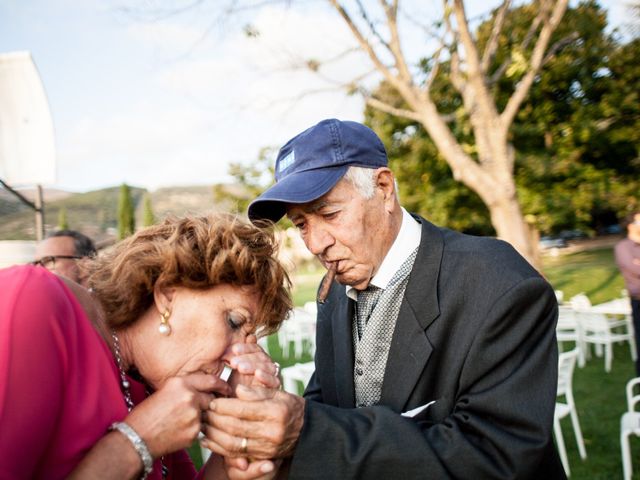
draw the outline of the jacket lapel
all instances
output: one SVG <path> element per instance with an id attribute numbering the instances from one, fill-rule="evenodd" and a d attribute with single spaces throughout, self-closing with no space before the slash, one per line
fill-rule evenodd
<path id="1" fill-rule="evenodd" d="M 420 245 L 412 271 L 410 275 L 404 297 L 398 317 L 389 353 L 382 389 L 380 404 L 386 405 L 400 413 L 405 406 L 428 361 L 433 349 L 424 330 L 440 315 L 437 291 L 439 273 L 443 251 L 443 238 L 439 229 L 422 218 L 416 217 L 422 224 L 422 232 Z"/>

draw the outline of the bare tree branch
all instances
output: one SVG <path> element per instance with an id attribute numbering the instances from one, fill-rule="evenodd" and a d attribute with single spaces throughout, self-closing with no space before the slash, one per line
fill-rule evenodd
<path id="1" fill-rule="evenodd" d="M 520 52 L 525 52 L 528 48 L 543 19 L 542 15 L 537 15 L 532 22 L 523 40 L 518 48 Z M 491 77 L 489 82 L 491 86 L 496 83 L 504 74 L 513 61 L 512 55 L 508 55 L 504 61 Z M 547 2 L 543 0 L 543 6 Z"/>
<path id="2" fill-rule="evenodd" d="M 391 48 L 386 40 L 382 37 L 373 23 L 366 10 L 363 5 L 361 0 L 357 0 L 357 4 L 359 8 L 361 16 L 368 26 L 373 35 L 377 38 L 384 47 L 391 52 Z"/>
<path id="3" fill-rule="evenodd" d="M 376 69 L 378 69 L 389 83 L 395 86 L 399 81 L 380 59 L 370 43 L 355 24 L 349 14 L 337 0 L 328 0 L 330 4 L 334 7 L 345 22 L 358 42 L 362 49 L 366 52 Z"/>
<path id="4" fill-rule="evenodd" d="M 447 0 L 443 0 L 444 22 L 446 31 L 451 37 L 451 44 L 449 45 L 450 65 L 450 76 L 452 84 L 456 90 L 462 94 L 466 87 L 466 82 L 461 72 L 459 55 L 457 51 L 458 47 L 458 34 L 453 28 L 451 24 L 450 16 L 447 12 Z"/>
<path id="5" fill-rule="evenodd" d="M 512 123 L 519 108 L 527 94 L 535 78 L 539 72 L 542 66 L 545 52 L 549 43 L 551 36 L 557 27 L 567 7 L 568 0 L 556 0 L 551 16 L 549 17 L 545 7 L 549 4 L 541 5 L 541 9 L 538 16 L 547 19 L 543 21 L 543 25 L 533 50 L 529 64 L 529 70 L 518 84 L 500 117 L 500 119 L 503 131 L 506 132 Z"/>
<path id="6" fill-rule="evenodd" d="M 418 21 L 418 19 L 416 16 L 409 13 L 404 9 L 400 9 L 399 11 L 401 14 L 403 19 L 409 23 L 410 23 L 416 27 L 420 30 L 424 32 L 427 38 L 441 38 L 434 30 L 434 29 Z"/>
<path id="7" fill-rule="evenodd" d="M 512 58 L 510 55 L 491 76 L 489 79 L 489 85 L 493 85 L 501 79 L 504 74 L 511 63 L 512 62 Z"/>
<path id="8" fill-rule="evenodd" d="M 490 99 L 490 94 L 486 82 L 486 78 L 481 68 L 479 55 L 476 44 L 470 32 L 464 8 L 464 4 L 462 0 L 453 0 L 453 7 L 459 34 L 464 48 L 466 63 L 468 67 L 467 73 L 469 80 L 473 85 L 474 94 L 472 97 L 473 105 L 469 105 L 470 117 L 473 121 L 474 104 L 482 111 L 485 118 L 492 118 L 496 113 L 495 105 Z"/>
<path id="9" fill-rule="evenodd" d="M 443 38 L 440 45 L 432 57 L 433 65 L 424 86 L 425 91 L 429 92 L 439 72 L 440 64 L 440 58 L 441 54 L 445 47 L 444 39 Z"/>
<path id="10" fill-rule="evenodd" d="M 400 43 L 400 39 L 397 26 L 397 2 L 392 6 L 388 5 L 384 0 L 380 0 L 386 15 L 388 27 L 391 35 L 390 47 L 401 79 L 408 85 L 413 85 L 413 78 L 408 68 Z"/>
<path id="11" fill-rule="evenodd" d="M 569 35 L 555 42 L 549 49 L 542 62 L 543 66 L 555 56 L 555 54 L 566 46 L 572 43 L 580 37 L 579 33 L 574 31 Z"/>
<path id="12" fill-rule="evenodd" d="M 455 112 L 451 112 L 453 113 L 443 114 L 441 114 L 440 117 L 444 123 L 450 123 L 456 120 L 457 118 L 457 116 Z"/>
<path id="13" fill-rule="evenodd" d="M 419 122 L 421 122 L 421 116 L 412 110 L 408 110 L 395 107 L 374 97 L 370 96 L 365 96 L 365 102 L 372 107 L 379 110 L 392 115 L 409 119 Z"/>
<path id="14" fill-rule="evenodd" d="M 149 10 L 145 9 L 142 11 L 139 9 L 128 6 L 119 6 L 115 10 L 135 18 L 143 18 L 150 21 L 158 21 L 165 20 L 171 17 L 187 12 L 204 3 L 204 0 L 193 0 L 192 2 L 182 7 L 179 7 L 167 9 L 163 9 L 159 8 L 154 10 Z"/>
<path id="15" fill-rule="evenodd" d="M 499 38 L 503 28 L 506 15 L 510 6 L 511 0 L 504 0 L 504 1 L 495 16 L 491 34 L 484 51 L 481 63 L 482 71 L 486 74 L 495 55 L 499 42 Z"/>

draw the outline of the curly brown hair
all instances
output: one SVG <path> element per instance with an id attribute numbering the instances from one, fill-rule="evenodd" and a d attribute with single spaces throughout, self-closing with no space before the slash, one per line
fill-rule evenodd
<path id="1" fill-rule="evenodd" d="M 109 251 L 84 265 L 89 275 L 88 284 L 101 304 L 109 327 L 123 326 L 135 322 L 154 303 L 154 286 L 180 286 L 192 289 L 207 289 L 220 284 L 230 284 L 236 286 L 253 286 L 260 295 L 259 306 L 255 326 L 261 335 L 275 332 L 292 307 L 290 295 L 290 280 L 284 267 L 276 258 L 277 242 L 272 229 L 261 229 L 232 214 L 212 214 L 200 217 L 169 217 L 161 223 L 141 230 L 116 245 Z"/>

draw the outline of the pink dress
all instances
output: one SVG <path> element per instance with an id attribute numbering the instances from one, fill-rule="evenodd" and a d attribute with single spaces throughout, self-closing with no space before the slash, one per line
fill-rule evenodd
<path id="1" fill-rule="evenodd" d="M 74 296 L 60 279 L 42 267 L 21 266 L 0 270 L 0 479 L 59 479 L 67 476 L 114 422 L 124 419 L 128 412 L 119 383 L 118 371 L 110 349 L 92 325 Z M 182 451 L 164 458 L 171 479 L 195 478 L 195 470 L 186 452 Z M 144 387 L 132 381 L 132 392 L 135 403 L 144 398 Z M 150 479 L 161 479 L 160 464 L 157 460 Z"/>

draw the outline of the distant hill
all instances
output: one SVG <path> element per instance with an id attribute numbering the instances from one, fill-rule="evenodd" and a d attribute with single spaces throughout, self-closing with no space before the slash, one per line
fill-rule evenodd
<path id="1" fill-rule="evenodd" d="M 45 232 L 55 231 L 60 209 L 65 208 L 69 228 L 81 231 L 100 243 L 107 242 L 115 237 L 117 226 L 117 209 L 120 186 L 83 193 L 76 193 L 53 190 L 44 190 L 45 216 Z M 157 219 L 163 219 L 167 214 L 182 215 L 186 213 L 197 214 L 219 210 L 228 210 L 233 206 L 226 202 L 214 204 L 212 186 L 186 186 L 182 187 L 167 187 L 151 192 L 152 208 Z M 8 191 L 0 188 L 0 240 L 35 240 L 35 213 Z M 137 225 L 141 225 L 143 196 L 147 190 L 131 186 L 131 194 L 136 210 Z M 33 192 L 20 190 L 21 194 L 30 199 L 33 197 Z M 235 186 L 224 186 L 236 194 L 242 188 Z"/>

